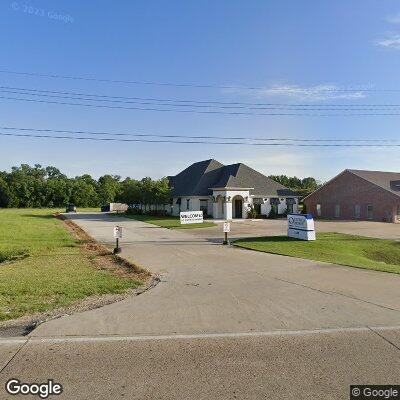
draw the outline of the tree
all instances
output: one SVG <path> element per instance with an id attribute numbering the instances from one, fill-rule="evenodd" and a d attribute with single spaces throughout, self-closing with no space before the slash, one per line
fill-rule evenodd
<path id="1" fill-rule="evenodd" d="M 100 205 L 99 198 L 95 187 L 79 177 L 76 177 L 72 183 L 71 194 L 69 198 L 69 202 L 73 203 L 79 207 L 95 207 Z"/>
<path id="2" fill-rule="evenodd" d="M 105 175 L 100 177 L 98 181 L 98 194 L 101 204 L 111 203 L 115 201 L 115 200 L 121 192 L 120 176 Z"/>
<path id="3" fill-rule="evenodd" d="M 3 208 L 8 207 L 11 201 L 11 196 L 10 189 L 6 181 L 3 176 L 0 176 L 0 207 Z"/>
<path id="4" fill-rule="evenodd" d="M 141 192 L 141 186 L 139 181 L 130 178 L 126 178 L 121 184 L 121 190 L 117 198 L 117 200 L 123 203 L 130 205 L 136 205 L 140 204 L 142 199 Z"/>
<path id="5" fill-rule="evenodd" d="M 316 179 L 312 177 L 308 177 L 301 179 L 294 177 L 289 177 L 285 175 L 272 175 L 268 177 L 270 178 L 294 191 L 298 195 L 304 197 L 310 194 L 320 187 L 321 185 Z"/>

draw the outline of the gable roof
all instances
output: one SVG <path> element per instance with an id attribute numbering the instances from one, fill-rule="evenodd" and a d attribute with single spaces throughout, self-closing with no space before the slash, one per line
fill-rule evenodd
<path id="1" fill-rule="evenodd" d="M 346 170 L 353 174 L 362 178 L 367 181 L 376 185 L 391 193 L 400 197 L 400 173 L 392 172 L 377 171 L 357 170 L 350 169 Z"/>
<path id="2" fill-rule="evenodd" d="M 400 197 L 400 173 L 393 172 L 375 171 L 362 170 L 350 169 L 346 169 L 328 181 L 315 191 L 304 198 L 303 201 L 314 195 L 317 192 L 321 190 L 326 186 L 339 177 L 347 172 L 355 175 L 395 195 Z"/>
<path id="3" fill-rule="evenodd" d="M 186 196 L 206 196 L 212 194 L 212 189 L 219 188 L 243 188 L 250 189 L 250 194 L 262 196 L 297 196 L 294 192 L 277 182 L 267 177 L 244 164 L 241 163 L 226 165 L 212 159 L 198 162 L 193 164 L 177 175 L 173 177 L 169 177 L 173 197 Z"/>

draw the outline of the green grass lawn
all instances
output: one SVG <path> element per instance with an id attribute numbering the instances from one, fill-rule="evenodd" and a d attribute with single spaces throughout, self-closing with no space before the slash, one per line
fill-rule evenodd
<path id="1" fill-rule="evenodd" d="M 61 221 L 51 215 L 58 210 L 34 209 L 2 209 L 0 213 L 0 321 L 17 318 L 24 315 L 51 310 L 69 305 L 88 296 L 110 293 L 121 293 L 129 288 L 136 287 L 141 283 L 130 279 L 115 276 L 110 271 L 102 271 L 93 267 L 87 254 L 82 251 L 80 243 L 66 230 Z"/>
<path id="2" fill-rule="evenodd" d="M 377 239 L 351 235 L 335 233 L 318 233 L 316 241 L 303 241 L 283 236 L 266 237 L 243 239 L 233 242 L 236 246 L 259 251 L 295 257 L 361 268 L 400 274 L 400 242 L 391 240 Z"/>
<path id="3" fill-rule="evenodd" d="M 155 216 L 141 215 L 119 214 L 114 214 L 117 215 L 126 216 L 126 217 L 137 220 L 145 222 L 167 228 L 172 229 L 185 229 L 202 228 L 213 227 L 215 224 L 212 222 L 207 222 L 192 224 L 187 224 L 181 225 L 179 217 L 167 216 L 161 216 L 163 217 Z"/>

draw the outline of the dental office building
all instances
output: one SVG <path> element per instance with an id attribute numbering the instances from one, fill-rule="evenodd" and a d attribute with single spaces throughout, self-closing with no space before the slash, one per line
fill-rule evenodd
<path id="1" fill-rule="evenodd" d="M 172 196 L 171 205 L 169 210 L 172 215 L 178 216 L 181 211 L 195 211 L 202 210 L 206 217 L 217 219 L 238 219 L 247 218 L 249 207 L 253 205 L 259 216 L 268 216 L 273 204 L 279 215 L 288 212 L 298 212 L 299 197 L 293 191 L 242 163 L 225 165 L 213 159 L 194 163 L 175 176 L 168 177 L 170 184 Z"/>

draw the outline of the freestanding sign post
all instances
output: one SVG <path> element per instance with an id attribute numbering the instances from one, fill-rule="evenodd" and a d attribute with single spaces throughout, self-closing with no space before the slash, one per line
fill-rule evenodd
<path id="1" fill-rule="evenodd" d="M 184 212 L 180 212 L 180 223 L 183 224 L 203 223 L 203 211 L 188 211 Z"/>
<path id="2" fill-rule="evenodd" d="M 228 245 L 229 244 L 228 235 L 229 231 L 230 233 L 230 223 L 226 221 L 223 225 L 224 239 L 223 243 L 224 245 Z"/>
<path id="3" fill-rule="evenodd" d="M 115 226 L 114 229 L 114 237 L 116 240 L 116 246 L 113 251 L 114 254 L 117 254 L 121 252 L 121 248 L 119 246 L 119 239 L 122 239 L 122 227 L 118 226 Z"/>
<path id="4" fill-rule="evenodd" d="M 288 237 L 296 238 L 301 240 L 312 241 L 316 240 L 314 219 L 311 214 L 290 214 L 287 216 L 288 224 Z"/>

